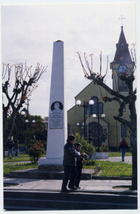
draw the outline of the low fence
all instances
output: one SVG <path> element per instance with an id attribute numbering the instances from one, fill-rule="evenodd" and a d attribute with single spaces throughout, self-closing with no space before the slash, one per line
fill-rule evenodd
<path id="1" fill-rule="evenodd" d="M 125 161 L 122 162 L 122 160 L 121 156 L 119 157 L 110 157 L 103 159 L 99 159 L 98 156 L 96 160 L 95 158 L 88 161 L 85 165 L 86 165 L 85 168 L 89 166 L 87 165 L 91 165 L 90 167 L 93 166 L 94 168 L 94 176 L 111 177 L 132 177 L 132 156 L 127 156 L 125 157 Z"/>
<path id="2" fill-rule="evenodd" d="M 94 176 L 110 177 L 132 177 L 132 168 L 131 166 L 125 167 L 117 167 L 111 166 L 113 167 L 108 167 L 104 168 L 106 167 L 97 166 L 96 168 L 95 166 L 95 171 Z"/>

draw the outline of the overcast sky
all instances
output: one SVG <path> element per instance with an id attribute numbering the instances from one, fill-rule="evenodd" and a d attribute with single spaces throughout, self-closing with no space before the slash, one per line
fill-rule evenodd
<path id="1" fill-rule="evenodd" d="M 113 61 L 116 48 L 116 43 L 118 43 L 121 30 L 121 20 L 117 18 L 120 18 L 122 14 L 124 18 L 123 23 L 124 31 L 127 42 L 130 48 L 132 43 L 136 43 L 136 10 L 135 3 L 115 3 L 103 4 L 93 3 L 96 1 L 89 1 L 93 4 L 55 4 L 40 4 L 36 5 L 31 3 L 34 1 L 28 1 L 32 5 L 12 5 L 8 4 L 1 7 L 1 24 L 2 54 L 2 62 L 9 63 L 17 63 L 26 61 L 29 66 L 33 65 L 33 71 L 38 61 L 43 65 L 48 67 L 46 72 L 39 81 L 37 90 L 32 93 L 30 104 L 29 113 L 35 115 L 48 116 L 49 106 L 49 98 L 51 77 L 53 42 L 60 40 L 64 41 L 65 55 L 66 91 L 66 96 L 67 110 L 71 108 L 75 103 L 74 97 L 86 86 L 91 82 L 84 78 L 81 66 L 76 52 L 81 52 L 81 56 L 85 52 L 88 57 L 91 53 L 94 54 L 93 66 L 95 72 L 99 72 L 99 57 L 100 51 L 102 51 L 103 57 L 103 72 L 106 72 L 106 58 L 109 57 L 109 63 Z M 110 86 L 112 86 L 111 81 L 111 71 L 109 67 L 106 83 Z M 35 1 L 34 2 L 47 3 L 51 1 Z M 7 1 L 13 3 L 15 1 Z M 21 3 L 26 1 L 18 1 Z"/>

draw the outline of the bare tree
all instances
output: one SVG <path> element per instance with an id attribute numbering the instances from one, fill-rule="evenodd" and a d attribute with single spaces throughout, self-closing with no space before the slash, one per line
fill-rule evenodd
<path id="1" fill-rule="evenodd" d="M 41 66 L 38 62 L 34 72 L 32 73 L 31 68 L 32 70 L 32 66 L 28 67 L 25 62 L 25 64 L 21 63 L 12 65 L 3 63 L 3 68 L 2 75 L 3 81 L 2 85 L 3 99 L 3 132 L 4 152 L 5 150 L 6 143 L 12 132 L 17 114 L 22 107 L 25 102 L 36 88 L 37 88 L 37 83 L 40 78 L 45 71 L 46 71 L 46 67 Z"/>
<path id="2" fill-rule="evenodd" d="M 114 115 L 114 119 L 126 125 L 130 131 L 130 138 L 132 153 L 132 165 L 133 169 L 132 182 L 132 187 L 133 189 L 137 189 L 137 118 L 135 105 L 136 99 L 136 90 L 137 89 L 133 90 L 133 83 L 135 79 L 134 72 L 135 74 L 136 66 L 136 60 L 135 49 L 134 47 L 132 51 L 131 49 L 131 54 L 135 63 L 133 70 L 124 74 L 118 74 L 118 78 L 120 78 L 120 80 L 124 81 L 128 87 L 128 95 L 126 96 L 122 95 L 119 91 L 115 91 L 110 88 L 105 82 L 105 78 L 107 74 L 108 68 L 108 64 L 107 67 L 106 72 L 103 76 L 102 73 L 102 54 L 100 54 L 100 69 L 99 73 L 93 72 L 92 67 L 92 63 L 93 59 L 91 54 L 91 66 L 89 65 L 89 61 L 88 61 L 86 56 L 84 53 L 84 58 L 86 66 L 84 66 L 80 53 L 78 53 L 78 55 L 84 74 L 84 75 L 87 79 L 92 80 L 94 84 L 97 84 L 104 88 L 111 96 L 102 96 L 103 101 L 106 102 L 110 102 L 115 101 L 119 103 L 118 115 Z M 123 114 L 123 110 L 125 105 L 129 105 L 130 116 L 129 114 L 130 120 L 126 120 L 122 118 Z M 108 57 L 107 59 L 107 65 L 108 63 Z"/>

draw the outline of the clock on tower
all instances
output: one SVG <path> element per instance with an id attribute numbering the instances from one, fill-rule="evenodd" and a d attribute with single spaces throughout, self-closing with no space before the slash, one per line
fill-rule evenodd
<path id="1" fill-rule="evenodd" d="M 123 73 L 121 74 L 126 73 L 127 67 L 127 66 L 123 64 L 124 65 L 120 65 L 118 69 L 120 73 Z"/>

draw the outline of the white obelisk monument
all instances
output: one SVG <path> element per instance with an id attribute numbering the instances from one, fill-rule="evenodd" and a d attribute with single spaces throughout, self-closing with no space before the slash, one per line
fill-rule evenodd
<path id="1" fill-rule="evenodd" d="M 40 168 L 41 165 L 57 165 L 62 166 L 63 162 L 63 156 L 64 144 L 66 143 L 67 131 L 67 118 L 66 114 L 65 97 L 65 82 L 64 61 L 64 43 L 59 40 L 53 43 L 53 59 L 52 66 L 51 83 L 50 94 L 49 113 L 48 130 L 47 141 L 47 145 L 46 158 L 40 158 L 38 163 Z"/>

